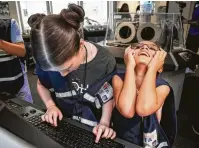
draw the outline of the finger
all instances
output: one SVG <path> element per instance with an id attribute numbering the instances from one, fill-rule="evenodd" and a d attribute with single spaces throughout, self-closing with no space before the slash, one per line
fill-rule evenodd
<path id="1" fill-rule="evenodd" d="M 113 129 L 110 129 L 109 132 L 108 136 L 105 138 L 110 138 L 113 134 L 114 130 L 113 132 Z"/>
<path id="2" fill-rule="evenodd" d="M 54 126 L 57 126 L 57 120 L 58 114 L 59 113 L 55 112 L 53 114 L 53 122 Z"/>
<path id="3" fill-rule="evenodd" d="M 161 47 L 160 50 L 160 51 L 164 51 Z"/>
<path id="4" fill-rule="evenodd" d="M 49 121 L 52 125 L 53 123 L 53 118 L 52 120 L 53 114 L 51 112 L 48 116 Z"/>
<path id="5" fill-rule="evenodd" d="M 157 51 L 154 57 L 155 58 L 159 58 L 160 54 L 160 51 Z"/>
<path id="6" fill-rule="evenodd" d="M 98 126 L 96 126 L 93 128 L 93 132 L 96 136 L 97 134 L 97 132 Z"/>
<path id="7" fill-rule="evenodd" d="M 62 120 L 63 116 L 62 112 L 60 111 L 58 112 L 59 120 Z"/>
<path id="8" fill-rule="evenodd" d="M 167 54 L 167 52 L 164 52 L 164 60 L 166 58 Z"/>
<path id="9" fill-rule="evenodd" d="M 127 56 L 130 58 L 134 57 L 135 53 L 135 52 L 136 51 L 132 50 L 128 52 Z"/>
<path id="10" fill-rule="evenodd" d="M 49 123 L 48 115 L 46 113 L 44 117 L 45 119 L 45 121 Z"/>
<path id="11" fill-rule="evenodd" d="M 164 61 L 165 57 L 166 57 L 166 52 L 162 51 L 161 50 L 160 60 L 163 61 Z"/>
<path id="12" fill-rule="evenodd" d="M 132 55 L 136 52 L 135 51 L 131 49 L 132 50 L 129 50 L 128 54 Z"/>
<path id="13" fill-rule="evenodd" d="M 114 133 L 112 134 L 111 139 L 114 139 L 116 136 L 116 132 L 112 132 Z"/>
<path id="14" fill-rule="evenodd" d="M 126 48 L 125 51 L 125 55 L 130 51 L 131 47 L 132 46 L 130 46 Z"/>
<path id="15" fill-rule="evenodd" d="M 103 129 L 99 128 L 97 132 L 97 136 L 96 137 L 95 142 L 98 143 L 101 136 L 103 132 Z"/>
<path id="16" fill-rule="evenodd" d="M 45 114 L 41 116 L 42 121 L 44 122 L 45 120 Z"/>
<path id="17" fill-rule="evenodd" d="M 165 52 L 163 51 L 162 50 L 160 56 L 161 54 L 161 58 L 164 58 Z"/>
<path id="18" fill-rule="evenodd" d="M 106 138 L 108 136 L 109 132 L 109 128 L 105 128 L 104 133 L 102 136 L 102 138 Z"/>

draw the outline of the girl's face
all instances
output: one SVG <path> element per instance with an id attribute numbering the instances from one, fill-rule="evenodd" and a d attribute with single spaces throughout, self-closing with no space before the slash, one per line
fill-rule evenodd
<path id="1" fill-rule="evenodd" d="M 155 55 L 158 50 L 160 50 L 158 46 L 152 42 L 148 41 L 143 41 L 141 42 L 135 46 L 130 47 L 135 51 L 135 59 L 136 65 L 143 64 L 147 66 Z"/>
<path id="2" fill-rule="evenodd" d="M 80 46 L 80 48 L 76 55 L 72 57 L 72 58 L 68 60 L 63 64 L 61 66 L 57 67 L 55 71 L 61 72 L 59 73 L 63 76 L 65 76 L 71 72 L 74 71 L 79 68 L 80 65 L 84 62 L 85 58 L 85 52 L 84 45 L 81 41 Z"/>

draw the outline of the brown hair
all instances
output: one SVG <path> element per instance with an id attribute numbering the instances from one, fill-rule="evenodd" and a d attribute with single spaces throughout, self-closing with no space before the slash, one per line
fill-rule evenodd
<path id="1" fill-rule="evenodd" d="M 69 4 L 67 9 L 63 9 L 59 15 L 54 15 L 56 14 L 46 16 L 41 18 L 41 16 L 38 16 L 36 20 L 32 21 L 33 19 L 29 22 L 30 26 L 32 26 L 31 33 L 31 44 L 33 49 L 33 53 L 34 57 L 43 70 L 49 70 L 53 68 L 61 65 L 66 61 L 70 59 L 79 51 L 80 45 L 81 34 L 80 33 L 80 25 L 82 21 L 83 23 L 85 13 L 82 7 L 79 6 L 75 4 Z"/>

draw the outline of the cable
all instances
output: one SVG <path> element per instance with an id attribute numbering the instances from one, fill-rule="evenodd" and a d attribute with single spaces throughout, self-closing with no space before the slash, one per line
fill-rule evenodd
<path id="1" fill-rule="evenodd" d="M 75 111 L 78 118 L 78 121 L 81 122 L 80 117 L 78 116 L 80 116 L 78 112 L 76 104 L 79 103 L 81 102 L 79 102 L 76 100 L 74 98 L 72 91 L 73 88 L 75 90 L 73 85 L 72 84 L 71 80 L 69 80 L 70 82 L 69 81 L 70 85 L 71 93 L 73 101 L 74 100 L 75 100 L 74 104 Z M 86 47 L 87 46 L 84 46 L 86 51 L 86 60 L 85 58 L 86 62 L 84 65 L 84 69 L 83 84 L 83 88 L 85 88 L 87 73 L 87 65 L 88 51 Z M 83 98 L 83 93 L 82 95 L 80 91 L 78 92 L 76 91 L 78 95 L 78 96 L 81 100 L 82 102 Z M 80 113 L 82 118 L 82 112 L 83 114 L 81 104 L 80 105 Z"/>

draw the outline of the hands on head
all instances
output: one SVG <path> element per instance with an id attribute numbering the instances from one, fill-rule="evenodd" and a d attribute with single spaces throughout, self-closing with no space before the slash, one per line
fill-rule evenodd
<path id="1" fill-rule="evenodd" d="M 152 69 L 152 70 L 157 72 L 161 72 L 161 68 L 163 67 L 164 63 L 167 53 L 162 49 L 159 50 L 161 51 L 157 51 L 154 57 L 154 59 L 153 57 L 148 65 L 148 69 Z"/>
<path id="2" fill-rule="evenodd" d="M 150 59 L 150 60 L 146 66 L 147 66 L 148 70 L 150 69 L 151 70 L 157 72 L 162 72 L 162 68 L 167 54 L 164 50 L 160 48 L 161 49 L 154 51 L 154 50 L 151 52 L 155 52 L 152 58 L 152 55 Z M 136 64 L 137 63 L 135 59 L 137 55 L 138 56 L 139 56 L 139 52 L 135 51 L 135 49 L 130 46 L 125 50 L 124 59 L 125 63 L 127 67 L 131 67 L 135 68 Z M 140 49 L 136 47 L 136 51 L 138 49 Z M 148 50 L 152 50 L 150 49 L 148 48 Z"/>

